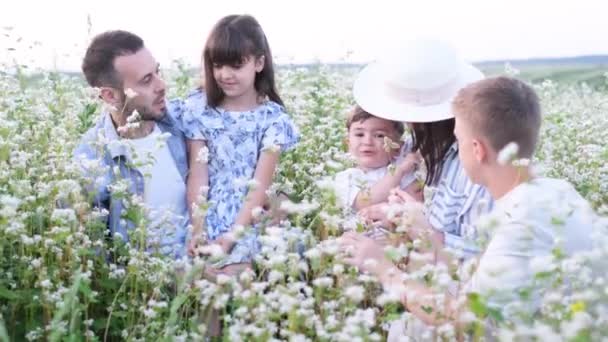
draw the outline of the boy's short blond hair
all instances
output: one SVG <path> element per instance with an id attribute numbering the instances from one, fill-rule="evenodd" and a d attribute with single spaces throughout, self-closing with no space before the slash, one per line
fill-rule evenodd
<path id="1" fill-rule="evenodd" d="M 541 120 L 541 110 L 538 97 L 534 90 L 525 83 L 514 78 L 501 76 L 478 81 L 467 86 L 459 91 L 453 102 L 453 110 L 457 120 L 461 119 L 467 122 L 474 131 L 481 134 L 486 138 L 493 149 L 498 152 L 511 142 L 518 143 L 518 158 L 531 158 L 537 145 Z"/>
<path id="2" fill-rule="evenodd" d="M 362 122 L 370 118 L 375 118 L 388 121 L 392 123 L 396 133 L 399 138 L 403 135 L 404 131 L 404 123 L 381 118 L 369 113 L 363 109 L 359 105 L 355 105 L 353 109 L 348 113 L 347 117 L 346 126 L 348 132 L 353 123 L 358 122 Z"/>

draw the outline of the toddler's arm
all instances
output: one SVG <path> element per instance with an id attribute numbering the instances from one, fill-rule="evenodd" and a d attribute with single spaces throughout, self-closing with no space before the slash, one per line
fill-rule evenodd
<path id="1" fill-rule="evenodd" d="M 414 170 L 420 159 L 419 154 L 415 153 L 409 153 L 404 159 L 397 164 L 394 171 L 390 171 L 381 179 L 369 188 L 364 191 L 359 191 L 353 204 L 354 209 L 358 211 L 366 207 L 386 201 L 392 188 L 398 187 L 403 177 Z"/>

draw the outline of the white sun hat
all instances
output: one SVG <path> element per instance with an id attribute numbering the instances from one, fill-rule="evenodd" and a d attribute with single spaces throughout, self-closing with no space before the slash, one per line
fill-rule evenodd
<path id="1" fill-rule="evenodd" d="M 397 49 L 376 61 L 369 64 L 360 72 L 354 84 L 353 91 L 354 99 L 359 106 L 372 115 L 391 120 L 405 122 L 433 122 L 453 118 L 451 110 L 451 103 L 458 90 L 469 84 L 484 78 L 483 73 L 470 64 L 463 61 L 452 46 L 439 40 L 426 39 L 406 42 Z"/>

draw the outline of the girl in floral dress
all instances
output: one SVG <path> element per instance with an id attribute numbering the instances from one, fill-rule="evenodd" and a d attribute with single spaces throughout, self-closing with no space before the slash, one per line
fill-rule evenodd
<path id="1" fill-rule="evenodd" d="M 276 90 L 271 52 L 265 35 L 257 21 L 249 15 L 231 15 L 221 19 L 210 33 L 203 52 L 205 87 L 194 92 L 187 98 L 182 120 L 184 132 L 188 140 L 190 168 L 190 176 L 188 180 L 188 203 L 195 203 L 203 187 L 208 186 L 207 200 L 209 205 L 202 225 L 195 222 L 188 250 L 191 255 L 196 254 L 196 248 L 204 235 L 209 243 L 217 243 L 228 255 L 216 267 L 250 262 L 259 248 L 255 231 L 238 238 L 229 233 L 237 226 L 251 227 L 253 217 L 252 210 L 262 207 L 267 198 L 266 192 L 271 184 L 280 154 L 294 146 L 298 140 L 298 135 L 291 118 L 284 112 L 283 103 Z"/>

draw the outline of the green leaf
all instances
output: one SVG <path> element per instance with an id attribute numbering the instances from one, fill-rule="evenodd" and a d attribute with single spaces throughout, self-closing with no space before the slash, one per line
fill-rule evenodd
<path id="1" fill-rule="evenodd" d="M 0 285 L 0 298 L 4 298 L 10 300 L 18 300 L 21 298 L 20 297 L 16 292 L 18 291 L 12 291 Z"/>
<path id="2" fill-rule="evenodd" d="M 482 318 L 487 316 L 488 312 L 488 308 L 487 307 L 479 295 L 480 294 L 474 293 L 472 293 L 468 295 L 469 303 L 469 307 L 474 314 L 478 317 Z"/>

